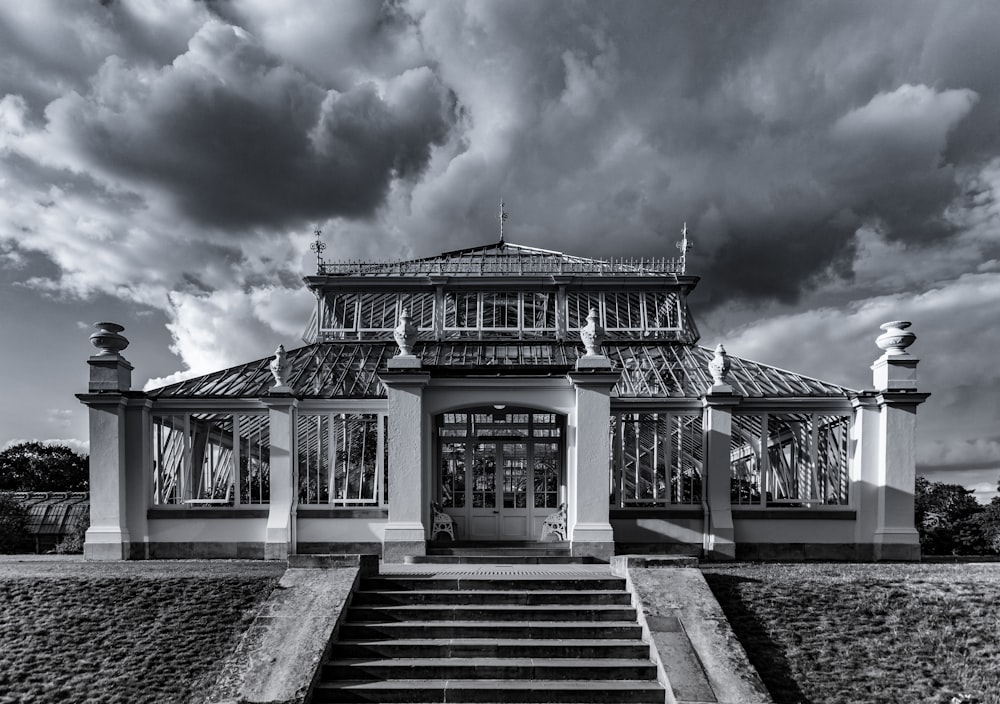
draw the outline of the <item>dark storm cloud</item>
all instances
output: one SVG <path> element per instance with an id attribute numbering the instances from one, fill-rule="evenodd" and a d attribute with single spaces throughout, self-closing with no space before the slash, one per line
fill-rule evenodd
<path id="1" fill-rule="evenodd" d="M 697 247 L 690 253 L 691 270 L 704 276 L 702 295 L 717 303 L 729 298 L 794 300 L 823 276 L 850 276 L 857 229 L 864 224 L 914 247 L 956 237 L 957 226 L 945 215 L 980 168 L 997 154 L 995 119 L 999 91 L 987 67 L 1000 65 L 1000 52 L 983 27 L 1000 34 L 1000 6 L 980 2 L 948 7 L 933 3 L 621 3 L 611 12 L 599 3 L 573 4 L 554 12 L 538 3 L 442 5 L 426 1 L 415 8 L 424 41 L 466 117 L 466 141 L 445 170 L 427 177 L 423 196 L 432 215 L 412 229 L 445 245 L 487 240 L 495 196 L 501 191 L 515 213 L 509 226 L 512 238 L 529 237 L 529 244 L 604 255 L 672 253 L 681 222 L 688 221 Z M 440 221 L 452 223 L 450 243 L 440 240 Z"/>
<path id="2" fill-rule="evenodd" d="M 381 202 L 392 179 L 417 176 L 429 157 L 431 145 L 444 138 L 448 124 L 446 93 L 429 69 L 414 69 L 383 84 L 381 93 L 373 82 L 361 83 L 344 92 L 326 90 L 272 55 L 239 28 L 210 21 L 191 40 L 188 51 L 165 68 L 149 71 L 110 58 L 101 68 L 88 95 L 69 94 L 47 107 L 48 129 L 71 144 L 84 164 L 127 185 L 155 185 L 198 223 L 222 227 L 271 226 L 335 216 L 365 217 Z"/>

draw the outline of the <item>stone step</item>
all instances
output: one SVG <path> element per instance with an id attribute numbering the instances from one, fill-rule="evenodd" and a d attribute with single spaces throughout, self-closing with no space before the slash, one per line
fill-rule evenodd
<path id="1" fill-rule="evenodd" d="M 420 604 L 424 603 L 470 605 L 516 605 L 573 604 L 583 606 L 594 604 L 607 604 L 630 605 L 631 599 L 629 593 L 619 590 L 553 590 L 511 591 L 426 590 L 422 591 L 357 591 L 352 600 L 352 605 L 363 606 Z"/>
<path id="2" fill-rule="evenodd" d="M 556 579 L 552 577 L 516 576 L 506 575 L 494 577 L 478 575 L 474 576 L 443 576 L 439 574 L 433 577 L 423 576 L 390 576 L 366 578 L 362 581 L 361 591 L 439 591 L 446 590 L 469 591 L 506 591 L 510 592 L 531 591 L 551 591 L 556 584 L 561 591 L 625 590 L 625 579 L 602 575 L 581 574 Z"/>
<path id="3" fill-rule="evenodd" d="M 491 541 L 479 540 L 439 540 L 427 542 L 427 552 L 440 549 L 466 549 L 483 550 L 516 549 L 521 548 L 528 549 L 541 547 L 566 551 L 570 550 L 572 544 L 568 541 L 560 541 L 514 540 Z"/>
<path id="4" fill-rule="evenodd" d="M 578 680 L 647 680 L 656 679 L 656 668 L 649 659 L 620 659 L 610 658 L 591 660 L 576 658 L 545 658 L 509 657 L 493 658 L 419 657 L 413 658 L 332 660 L 323 666 L 323 677 L 329 680 L 348 680 L 352 681 L 379 680 L 457 679 L 462 680 L 489 679 Z"/>
<path id="5" fill-rule="evenodd" d="M 599 702 L 604 704 L 664 702 L 664 689 L 656 681 L 638 680 L 603 681 L 599 680 L 572 680 L 438 679 L 434 680 L 351 681 L 319 682 L 313 693 L 313 702 L 407 702 L 411 703 L 448 702 L 482 703 L 487 702 L 558 703 L 571 702 L 585 704 Z"/>
<path id="6" fill-rule="evenodd" d="M 364 657 L 395 658 L 407 657 L 504 658 L 603 658 L 640 659 L 649 657 L 649 645 L 636 639 L 597 638 L 593 639 L 518 639 L 472 638 L 460 639 L 450 638 L 440 639 L 417 638 L 413 639 L 373 640 L 342 640 L 332 643 L 331 657 L 337 659 Z"/>
<path id="7" fill-rule="evenodd" d="M 427 555 L 493 555 L 497 556 L 510 555 L 570 555 L 569 545 L 549 543 L 536 543 L 524 545 L 495 547 L 470 547 L 458 545 L 441 545 L 426 548 Z"/>
<path id="8" fill-rule="evenodd" d="M 596 564 L 595 558 L 587 556 L 576 557 L 566 554 L 545 554 L 519 553 L 501 554 L 478 553 L 474 554 L 429 554 L 421 556 L 408 556 L 404 558 L 405 563 L 410 564 L 502 564 L 506 565 L 547 564 Z"/>
<path id="9" fill-rule="evenodd" d="M 390 605 L 352 606 L 349 612 L 350 623 L 369 622 L 448 621 L 494 621 L 527 622 L 550 621 L 634 621 L 636 617 L 635 609 L 630 606 L 593 604 L 582 607 L 577 604 L 509 605 L 489 605 L 481 604 L 467 605 L 425 603 L 413 605 Z"/>
<path id="10" fill-rule="evenodd" d="M 642 630 L 635 620 L 625 621 L 554 621 L 514 622 L 478 621 L 408 621 L 388 623 L 373 623 L 349 621 L 341 626 L 340 637 L 349 640 L 379 640 L 389 638 L 416 639 L 468 638 L 481 637 L 501 639 L 575 639 L 611 638 L 616 639 L 632 638 L 641 639 Z"/>

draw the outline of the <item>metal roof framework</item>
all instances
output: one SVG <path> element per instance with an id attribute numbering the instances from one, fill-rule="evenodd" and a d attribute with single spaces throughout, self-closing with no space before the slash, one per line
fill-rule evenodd
<path id="1" fill-rule="evenodd" d="M 387 361 L 398 352 L 393 342 L 361 342 L 337 341 L 316 343 L 288 351 L 288 383 L 297 397 L 328 399 L 381 399 L 387 395 L 378 375 L 387 370 Z M 612 395 L 620 399 L 699 399 L 713 383 L 707 369 L 714 352 L 705 347 L 671 342 L 606 344 L 603 349 L 615 369 L 624 372 Z M 442 376 L 554 375 L 571 371 L 584 350 L 571 343 L 527 341 L 512 342 L 430 341 L 417 344 L 416 350 L 426 371 Z M 727 381 L 739 396 L 752 399 L 846 398 L 859 392 L 848 388 L 742 358 L 730 356 L 731 370 Z M 265 397 L 274 384 L 269 357 L 148 391 L 152 399 L 243 399 Z"/>

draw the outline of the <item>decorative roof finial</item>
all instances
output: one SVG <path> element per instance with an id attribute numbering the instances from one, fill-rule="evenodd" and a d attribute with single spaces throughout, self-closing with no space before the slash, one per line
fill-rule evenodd
<path id="1" fill-rule="evenodd" d="M 500 203 L 500 207 L 499 211 L 498 218 L 500 225 L 500 244 L 504 244 L 504 224 L 508 217 L 508 214 L 505 209 L 505 203 L 501 197 Z"/>
<path id="2" fill-rule="evenodd" d="M 317 260 L 317 273 L 321 273 L 323 264 L 322 252 L 326 250 L 327 245 L 321 240 L 322 230 L 317 228 L 314 233 L 316 239 L 310 246 L 310 250 L 316 254 Z"/>
<path id="3" fill-rule="evenodd" d="M 288 382 L 288 376 L 291 370 L 291 365 L 287 358 L 286 351 L 283 344 L 278 346 L 274 357 L 269 365 L 270 370 L 275 380 L 275 384 L 270 391 L 289 391 Z"/>
<path id="4" fill-rule="evenodd" d="M 685 220 L 682 230 L 682 240 L 675 245 L 681 251 L 680 260 L 680 265 L 681 275 L 686 273 L 686 252 L 693 247 L 693 243 L 687 238 L 687 226 Z"/>

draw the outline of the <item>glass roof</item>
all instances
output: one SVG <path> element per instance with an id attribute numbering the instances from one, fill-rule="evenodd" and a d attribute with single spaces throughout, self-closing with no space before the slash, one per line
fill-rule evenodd
<path id="1" fill-rule="evenodd" d="M 297 396 L 304 398 L 385 398 L 385 390 L 377 376 L 386 370 L 387 361 L 398 352 L 394 342 L 356 342 L 338 341 L 318 343 L 288 351 L 287 358 L 290 365 L 289 384 Z M 704 347 L 672 342 L 646 344 L 605 344 L 604 351 L 616 369 L 624 372 L 613 393 L 618 398 L 699 398 L 712 383 L 707 368 L 714 352 Z M 421 357 L 425 370 L 437 375 L 462 375 L 515 373 L 560 374 L 570 371 L 583 351 L 576 343 L 532 342 L 491 343 L 456 341 L 430 342 L 417 343 L 416 351 Z M 730 355 L 731 369 L 728 382 L 737 394 L 751 398 L 843 397 L 856 392 L 851 389 Z M 151 398 L 255 398 L 267 395 L 274 382 L 267 358 L 148 391 Z"/>

